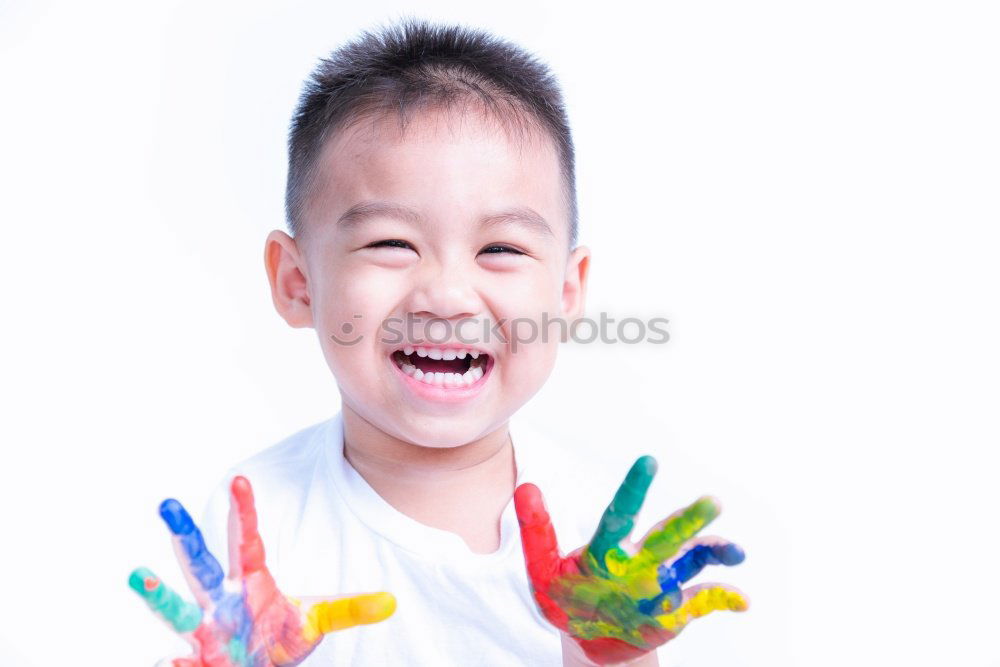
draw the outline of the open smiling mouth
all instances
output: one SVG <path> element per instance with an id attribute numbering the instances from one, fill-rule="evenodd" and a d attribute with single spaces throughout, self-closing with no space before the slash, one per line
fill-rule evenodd
<path id="1" fill-rule="evenodd" d="M 420 382 L 431 385 L 460 388 L 475 385 L 489 368 L 490 355 L 476 350 L 456 348 L 452 349 L 413 347 L 407 346 L 392 353 L 391 357 L 396 365 L 405 374 Z"/>

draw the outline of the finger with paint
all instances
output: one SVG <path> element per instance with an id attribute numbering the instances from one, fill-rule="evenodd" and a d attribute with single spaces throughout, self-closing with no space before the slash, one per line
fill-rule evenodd
<path id="1" fill-rule="evenodd" d="M 133 571 L 129 578 L 129 586 L 146 601 L 152 611 L 174 629 L 177 633 L 185 635 L 194 631 L 201 622 L 202 614 L 201 608 L 196 604 L 187 601 L 166 585 L 151 571 L 146 568 L 140 567 Z"/>
<path id="2" fill-rule="evenodd" d="M 225 576 L 220 564 L 209 551 L 201 533 L 187 511 L 179 501 L 172 499 L 167 499 L 160 504 L 159 513 L 171 533 L 174 551 L 186 580 L 197 601 L 203 608 L 207 608 L 211 602 L 216 601 L 224 594 L 223 583 Z"/>
<path id="3" fill-rule="evenodd" d="M 657 581 L 661 592 L 652 597 L 640 601 L 639 608 L 645 613 L 655 615 L 663 614 L 679 607 L 683 600 L 681 585 L 700 573 L 702 569 L 708 565 L 723 565 L 730 566 L 738 564 L 744 560 L 744 553 L 738 545 L 718 537 L 701 537 L 690 540 L 678 551 L 677 555 L 657 567 Z"/>
<path id="4" fill-rule="evenodd" d="M 603 665 L 635 659 L 674 638 L 691 620 L 721 609 L 744 611 L 748 605 L 746 597 L 735 588 L 720 584 L 702 584 L 684 589 L 680 587 L 709 565 L 736 565 L 744 559 L 743 551 L 735 544 L 716 537 L 696 537 L 697 533 L 719 515 L 719 503 L 710 497 L 703 497 L 655 525 L 636 547 L 627 542 L 656 470 L 656 461 L 647 455 L 636 460 L 606 509 L 589 544 L 561 557 L 554 532 L 540 489 L 529 483 L 516 488 L 514 499 L 521 530 L 525 560 L 534 598 L 545 618 L 574 640 L 594 663 Z"/>
<path id="5" fill-rule="evenodd" d="M 608 573 L 608 559 L 619 561 L 626 556 L 619 546 L 620 542 L 631 534 L 635 518 L 641 507 L 656 470 L 656 460 L 649 456 L 644 456 L 637 460 L 628 473 L 602 516 L 594 536 L 586 549 L 587 562 L 593 572 Z"/>
<path id="6" fill-rule="evenodd" d="M 186 601 L 146 568 L 139 568 L 130 575 L 129 584 L 147 603 L 157 615 L 192 644 L 194 656 L 173 661 L 174 667 L 261 667 L 298 664 L 314 649 L 326 634 L 358 625 L 383 621 L 395 611 L 395 598 L 389 593 L 375 593 L 335 599 L 320 599 L 304 609 L 300 602 L 281 593 L 266 566 L 263 542 L 257 528 L 257 516 L 250 482 L 239 475 L 231 484 L 230 547 L 230 572 L 226 578 L 219 563 L 207 548 L 201 533 L 186 510 L 178 501 L 170 499 L 161 504 L 160 513 L 171 534 L 175 552 L 196 603 Z"/>
<path id="7" fill-rule="evenodd" d="M 171 661 L 172 667 L 232 667 L 236 664 L 231 661 L 228 651 L 210 625 L 202 623 L 203 611 L 198 605 L 185 600 L 146 568 L 136 568 L 129 577 L 129 586 L 141 596 L 157 616 L 166 622 L 179 634 L 191 644 L 196 653 L 194 658 L 181 658 Z"/>

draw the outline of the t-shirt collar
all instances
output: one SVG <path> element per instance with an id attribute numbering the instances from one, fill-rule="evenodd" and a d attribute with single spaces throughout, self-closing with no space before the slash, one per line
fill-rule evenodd
<path id="1" fill-rule="evenodd" d="M 501 516 L 501 542 L 497 551 L 487 554 L 477 554 L 471 551 L 463 539 L 457 534 L 423 524 L 397 510 L 379 495 L 357 471 L 343 455 L 344 434 L 342 414 L 338 413 L 328 424 L 326 436 L 327 469 L 333 477 L 334 485 L 346 505 L 369 529 L 406 550 L 442 561 L 465 564 L 473 567 L 486 566 L 508 557 L 514 548 L 520 549 L 519 528 L 512 499 L 506 505 Z M 529 429 L 516 426 L 513 420 L 509 423 L 516 469 L 516 485 L 530 480 L 533 471 L 530 460 L 532 435 Z"/>

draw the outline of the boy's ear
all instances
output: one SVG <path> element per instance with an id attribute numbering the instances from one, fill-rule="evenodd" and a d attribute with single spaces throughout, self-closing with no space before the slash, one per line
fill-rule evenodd
<path id="1" fill-rule="evenodd" d="M 562 294 L 562 302 L 563 316 L 570 324 L 583 315 L 585 304 L 585 299 L 591 252 L 586 246 L 578 246 L 571 252 L 567 262 Z"/>
<path id="2" fill-rule="evenodd" d="M 273 302 L 277 311 L 290 326 L 298 328 L 313 326 L 313 320 L 305 264 L 295 240 L 280 230 L 274 230 L 267 237 L 265 248 L 265 265 L 271 289 Z"/>

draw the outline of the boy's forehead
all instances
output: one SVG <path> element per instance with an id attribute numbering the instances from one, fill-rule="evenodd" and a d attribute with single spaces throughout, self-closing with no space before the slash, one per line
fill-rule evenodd
<path id="1" fill-rule="evenodd" d="M 310 199 L 309 216 L 314 224 L 330 224 L 347 209 L 367 200 L 389 202 L 421 210 L 429 217 L 471 215 L 498 209 L 529 208 L 546 220 L 556 238 L 569 234 L 563 180 L 558 155 L 551 139 L 540 130 L 503 127 L 478 113 L 461 113 L 445 111 L 418 114 L 402 129 L 397 115 L 361 119 L 333 135 L 323 148 L 316 165 L 316 177 Z"/>

